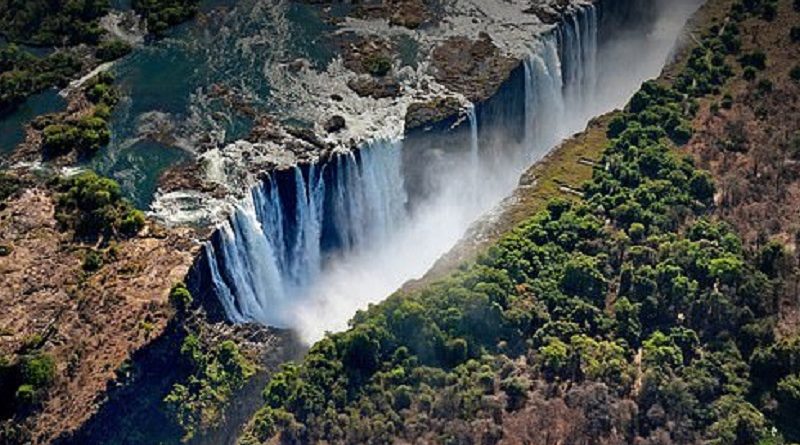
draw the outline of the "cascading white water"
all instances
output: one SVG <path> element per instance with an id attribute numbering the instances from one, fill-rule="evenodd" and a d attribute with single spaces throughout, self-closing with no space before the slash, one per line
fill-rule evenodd
<path id="1" fill-rule="evenodd" d="M 405 219 L 405 194 L 400 167 L 401 143 L 381 141 L 366 146 L 360 153 L 360 162 L 353 153 L 338 156 L 332 163 L 310 166 L 305 176 L 300 167 L 293 168 L 291 209 L 287 207 L 285 192 L 272 176 L 256 187 L 221 228 L 217 246 L 210 242 L 206 248 L 206 257 L 215 287 L 227 316 L 234 322 L 255 321 L 277 326 L 291 326 L 294 319 L 291 307 L 300 302 L 294 298 L 319 279 L 323 265 L 323 230 L 326 223 L 334 234 L 341 251 L 346 252 L 388 238 Z M 335 174 L 326 175 L 325 168 L 335 168 Z M 326 178 L 335 178 L 327 185 Z"/>
<path id="2" fill-rule="evenodd" d="M 480 165 L 480 152 L 478 132 L 478 119 L 476 114 L 475 107 L 471 105 L 467 108 L 466 112 L 470 128 L 470 154 L 469 158 L 470 182 L 471 191 L 473 198 L 477 203 L 480 199 L 480 192 L 479 175 L 481 166 Z"/>
<path id="3" fill-rule="evenodd" d="M 276 181 L 276 174 L 254 188 L 250 197 L 241 204 L 206 249 L 210 278 L 227 315 L 233 322 L 254 321 L 275 326 L 295 328 L 308 342 L 320 338 L 326 331 L 343 329 L 356 310 L 381 300 L 409 279 L 420 276 L 459 239 L 471 223 L 514 189 L 520 173 L 568 135 L 583 128 L 590 117 L 623 104 L 643 80 L 655 74 L 671 46 L 660 40 L 646 54 L 649 58 L 636 58 L 641 67 L 622 89 L 616 82 L 617 67 L 601 66 L 598 42 L 598 11 L 590 4 L 565 19 L 558 29 L 540 38 L 524 61 L 524 139 L 515 147 L 486 147 L 479 144 L 493 129 L 487 122 L 478 123 L 479 110 L 471 106 L 466 112 L 470 127 L 469 145 L 452 159 L 448 158 L 436 171 L 436 192 L 408 210 L 400 141 L 379 141 L 368 144 L 356 154 L 341 155 L 319 166 L 294 170 L 293 180 Z M 669 30 L 673 40 L 679 26 Z"/>

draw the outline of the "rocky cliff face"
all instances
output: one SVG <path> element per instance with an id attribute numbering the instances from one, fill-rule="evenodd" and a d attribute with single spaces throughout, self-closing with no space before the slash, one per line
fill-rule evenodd
<path id="1" fill-rule="evenodd" d="M 75 242 L 71 234 L 61 230 L 55 219 L 55 195 L 46 185 L 33 183 L 10 197 L 0 211 L 0 242 L 7 251 L 0 259 L 0 298 L 4 309 L 0 318 L 3 334 L 0 338 L 0 355 L 11 361 L 31 349 L 42 350 L 54 358 L 56 366 L 54 385 L 33 417 L 3 420 L 35 443 L 48 443 L 60 434 L 76 429 L 91 416 L 102 403 L 105 392 L 124 361 L 163 332 L 173 313 L 166 300 L 171 286 L 184 278 L 198 247 L 183 231 L 164 230 L 152 225 L 139 237 L 117 243 L 103 252 L 104 264 L 95 271 L 87 271 L 86 259 L 93 246 Z M 4 403 L 13 400 L 13 394 L 4 394 Z"/>

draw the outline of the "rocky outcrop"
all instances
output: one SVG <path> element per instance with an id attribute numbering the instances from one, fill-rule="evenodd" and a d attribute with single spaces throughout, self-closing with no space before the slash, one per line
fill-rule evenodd
<path id="1" fill-rule="evenodd" d="M 391 25 L 398 26 L 402 26 L 411 29 L 415 29 L 426 23 L 434 22 L 436 18 L 433 13 L 436 6 L 434 0 L 383 0 L 379 2 L 366 2 L 357 6 L 353 14 L 356 17 L 364 19 L 386 19 Z"/>
<path id="2" fill-rule="evenodd" d="M 167 230 L 150 224 L 138 237 L 118 242 L 99 250 L 103 265 L 94 272 L 85 266 L 87 256 L 97 247 L 75 241 L 71 234 L 61 231 L 55 219 L 55 196 L 45 185 L 34 185 L 9 198 L 0 214 L 0 244 L 14 247 L 9 254 L 0 258 L 0 303 L 4 308 L 0 317 L 3 334 L 0 338 L 0 355 L 12 361 L 36 337 L 36 348 L 52 356 L 56 364 L 55 382 L 39 408 L 31 416 L 1 420 L 5 424 L 15 424 L 21 435 L 30 437 L 33 443 L 48 443 L 58 434 L 76 429 L 99 408 L 108 385 L 116 379 L 115 373 L 130 356 L 162 333 L 172 317 L 172 310 L 166 302 L 170 287 L 185 276 L 199 247 L 184 230 Z"/>
<path id="3" fill-rule="evenodd" d="M 434 78 L 454 91 L 463 95 L 471 101 L 478 102 L 492 96 L 506 79 L 514 68 L 519 65 L 519 61 L 503 53 L 488 34 L 482 32 L 477 40 L 473 40 L 465 37 L 453 37 L 436 47 L 433 52 L 432 61 L 434 69 Z"/>
<path id="4" fill-rule="evenodd" d="M 463 107 L 462 103 L 457 99 L 453 97 L 441 97 L 423 102 L 415 102 L 409 105 L 405 118 L 405 125 L 407 131 L 421 127 L 425 125 L 437 123 L 449 118 L 458 114 Z"/>

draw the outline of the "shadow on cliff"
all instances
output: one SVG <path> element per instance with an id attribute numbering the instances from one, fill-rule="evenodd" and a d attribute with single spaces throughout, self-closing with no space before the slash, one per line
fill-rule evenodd
<path id="1" fill-rule="evenodd" d="M 74 432 L 54 440 L 54 445 L 100 445 L 181 444 L 182 429 L 167 411 L 163 401 L 175 383 L 185 381 L 193 370 L 182 361 L 176 359 L 186 334 L 182 322 L 175 318 L 170 323 L 163 334 L 144 348 L 136 352 L 117 372 L 117 380 L 108 383 L 105 400 L 95 415 Z M 277 340 L 262 353 L 261 369 L 232 399 L 231 404 L 226 407 L 223 421 L 219 427 L 196 437 L 187 443 L 194 445 L 219 445 L 234 444 L 244 425 L 262 403 L 261 393 L 272 371 L 285 361 L 298 358 L 304 351 L 289 332 L 253 327 L 256 333 L 249 335 L 247 341 L 253 341 L 252 337 L 273 337 Z M 203 317 L 201 323 L 206 323 L 207 319 Z"/>

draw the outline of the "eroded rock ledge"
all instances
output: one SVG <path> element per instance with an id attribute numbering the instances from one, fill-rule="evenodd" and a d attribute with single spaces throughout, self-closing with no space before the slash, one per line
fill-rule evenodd
<path id="1" fill-rule="evenodd" d="M 350 5 L 342 16 L 340 7 L 332 8 L 337 2 L 309 0 L 337 30 L 331 35 L 339 55 L 326 72 L 317 72 L 301 59 L 286 66 L 297 80 L 297 89 L 308 83 L 306 116 L 315 122 L 310 127 L 297 127 L 281 122 L 280 116 L 259 116 L 257 126 L 246 140 L 202 150 L 189 164 L 173 168 L 163 176 L 153 209 L 154 216 L 169 225 L 215 226 L 263 173 L 303 163 L 318 162 L 337 152 L 354 150 L 366 141 L 378 138 L 402 138 L 405 132 L 461 116 L 468 106 L 490 99 L 519 66 L 539 37 L 553 28 L 560 19 L 575 9 L 593 2 L 586 0 L 524 0 L 473 2 L 465 0 L 446 2 L 431 0 L 388 0 Z M 323 95 L 315 95 L 314 88 L 323 78 L 327 86 Z"/>

